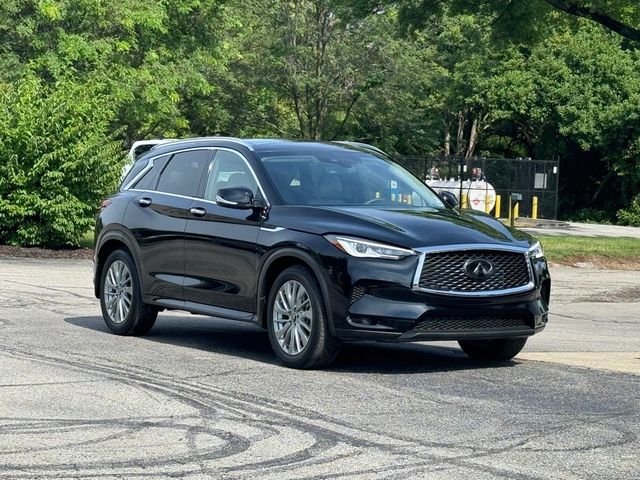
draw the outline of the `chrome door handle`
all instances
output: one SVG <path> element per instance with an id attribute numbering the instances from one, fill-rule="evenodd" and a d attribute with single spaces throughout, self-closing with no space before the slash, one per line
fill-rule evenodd
<path id="1" fill-rule="evenodd" d="M 145 208 L 151 205 L 152 201 L 150 198 L 144 197 L 139 199 L 138 198 L 138 202 L 141 207 Z"/>
<path id="2" fill-rule="evenodd" d="M 206 214 L 206 210 L 203 208 L 197 207 L 193 207 L 189 209 L 190 214 L 191 214 L 198 217 L 202 217 Z"/>

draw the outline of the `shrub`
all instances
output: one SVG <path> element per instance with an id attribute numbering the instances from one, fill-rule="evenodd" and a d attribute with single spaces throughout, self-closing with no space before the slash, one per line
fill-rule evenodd
<path id="1" fill-rule="evenodd" d="M 75 246 L 84 233 L 90 228 L 101 199 L 115 188 L 124 159 L 119 144 L 108 134 L 110 121 L 113 116 L 110 105 L 95 86 L 66 80 L 49 87 L 33 76 L 28 74 L 12 85 L 0 85 L 0 243 L 28 246 Z"/>
<path id="2" fill-rule="evenodd" d="M 631 226 L 640 227 L 640 194 L 635 196 L 628 208 L 619 210 L 617 213 L 618 221 L 621 225 L 627 225 Z"/>
<path id="3" fill-rule="evenodd" d="M 585 207 L 573 212 L 567 216 L 567 220 L 584 223 L 611 224 L 612 222 L 612 216 L 613 212 L 610 213 L 606 211 L 592 208 Z"/>

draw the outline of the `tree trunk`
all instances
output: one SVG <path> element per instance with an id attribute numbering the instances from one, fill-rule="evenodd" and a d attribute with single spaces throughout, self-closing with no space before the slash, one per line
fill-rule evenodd
<path id="1" fill-rule="evenodd" d="M 456 141 L 456 150 L 455 154 L 458 156 L 463 156 L 465 151 L 465 146 L 464 133 L 466 121 L 464 109 L 458 112 L 458 127 Z"/>
<path id="2" fill-rule="evenodd" d="M 475 117 L 472 122 L 471 128 L 469 136 L 469 145 L 467 150 L 465 154 L 465 158 L 471 158 L 474 154 L 477 142 L 478 134 L 478 119 L 479 118 Z"/>
<path id="3" fill-rule="evenodd" d="M 448 157 L 451 153 L 451 137 L 450 130 L 448 122 L 445 121 L 444 124 L 445 131 L 444 150 L 444 155 Z"/>

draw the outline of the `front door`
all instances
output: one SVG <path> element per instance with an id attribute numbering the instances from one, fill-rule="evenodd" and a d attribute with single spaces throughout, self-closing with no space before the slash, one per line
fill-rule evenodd
<path id="1" fill-rule="evenodd" d="M 257 256 L 256 245 L 259 229 L 261 212 L 257 209 L 249 210 L 238 210 L 216 205 L 216 194 L 219 189 L 227 187 L 245 187 L 251 189 L 255 196 L 260 196 L 257 181 L 244 157 L 238 152 L 227 149 L 218 149 L 209 167 L 202 191 L 202 198 L 193 202 L 190 209 L 193 215 L 187 221 L 185 237 L 185 281 L 184 285 L 185 297 L 188 302 L 214 307 L 210 312 L 224 316 L 245 318 L 237 312 L 255 313 L 256 277 Z"/>

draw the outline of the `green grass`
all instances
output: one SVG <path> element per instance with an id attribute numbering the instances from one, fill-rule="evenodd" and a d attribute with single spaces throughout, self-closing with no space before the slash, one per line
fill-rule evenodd
<path id="1" fill-rule="evenodd" d="M 93 248 L 94 238 L 94 232 L 92 231 L 87 231 L 79 241 L 79 246 L 82 248 Z"/>
<path id="2" fill-rule="evenodd" d="M 617 259 L 629 259 L 640 260 L 640 239 L 627 238 L 569 236 L 539 236 L 538 238 L 542 243 L 547 259 L 553 261 L 560 261 L 582 257 L 599 257 Z"/>
<path id="3" fill-rule="evenodd" d="M 626 238 L 570 236 L 537 236 L 543 245 L 546 258 L 551 261 L 561 262 L 583 257 L 598 257 L 624 260 L 628 258 L 640 263 L 640 239 Z M 93 248 L 94 235 L 93 231 L 88 231 L 79 241 L 80 247 L 87 248 Z"/>

